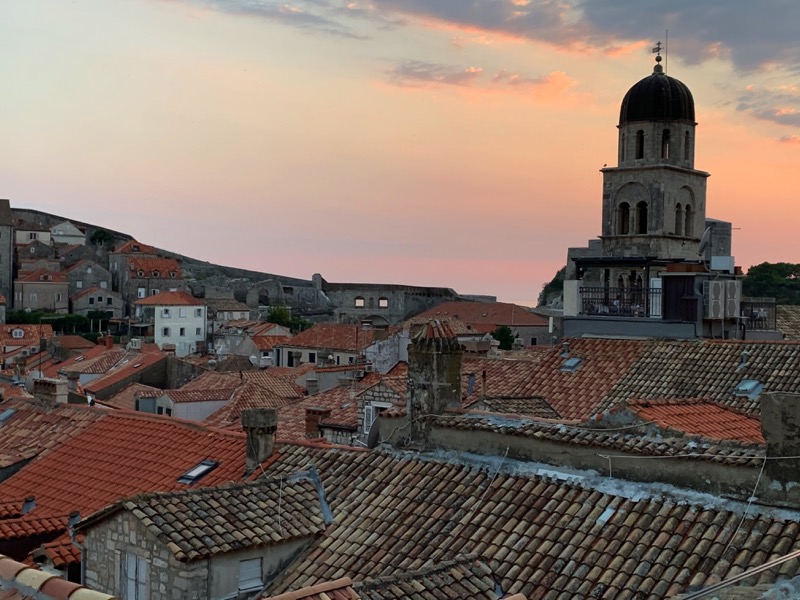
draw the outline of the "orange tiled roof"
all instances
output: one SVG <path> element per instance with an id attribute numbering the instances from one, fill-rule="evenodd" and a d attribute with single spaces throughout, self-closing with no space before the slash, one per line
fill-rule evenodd
<path id="1" fill-rule="evenodd" d="M 325 582 L 275 596 L 264 596 L 265 600 L 362 600 L 363 597 L 358 594 L 353 588 L 353 582 L 348 576 L 334 581 Z"/>
<path id="2" fill-rule="evenodd" d="M 289 341 L 283 345 L 287 347 L 326 349 L 353 352 L 363 350 L 374 342 L 374 330 L 368 329 L 363 329 L 358 325 L 331 323 L 319 323 L 296 335 Z"/>
<path id="3" fill-rule="evenodd" d="M 234 390 L 228 402 L 206 418 L 204 421 L 207 425 L 222 428 L 241 429 L 241 414 L 243 410 L 257 408 L 278 408 L 296 402 L 297 398 L 290 398 L 282 397 L 269 390 L 248 382 Z"/>
<path id="4" fill-rule="evenodd" d="M 99 295 L 110 296 L 119 298 L 120 294 L 109 289 L 108 288 L 104 289 L 97 286 L 92 286 L 78 291 L 70 297 L 73 301 L 89 295 Z"/>
<path id="5" fill-rule="evenodd" d="M 166 291 L 136 301 L 136 305 L 149 306 L 204 306 L 204 302 L 194 297 L 189 293 L 184 291 Z"/>
<path id="6" fill-rule="evenodd" d="M 75 540 L 73 541 L 69 533 L 65 533 L 55 540 L 42 545 L 42 549 L 55 568 L 61 570 L 65 569 L 68 565 L 77 563 L 81 561 L 81 552 L 79 547 L 84 541 L 84 536 L 81 534 L 75 534 Z"/>
<path id="7" fill-rule="evenodd" d="M 512 360 L 484 357 L 464 356 L 462 361 L 462 395 L 465 406 L 470 406 L 480 398 L 510 398 L 514 396 L 521 385 L 529 380 L 531 373 L 544 356 L 540 354 L 531 360 Z"/>
<path id="8" fill-rule="evenodd" d="M 283 336 L 261 335 L 255 335 L 250 338 L 258 350 L 266 351 L 273 350 L 276 346 L 287 345 L 292 338 L 292 336 Z"/>
<path id="9" fill-rule="evenodd" d="M 216 388 L 235 388 L 244 383 L 243 376 L 235 375 L 228 372 L 205 371 L 181 387 L 180 389 L 185 390 Z"/>
<path id="10" fill-rule="evenodd" d="M 265 370 L 243 371 L 242 375 L 245 381 L 255 384 L 279 397 L 294 399 L 300 398 L 306 395 L 306 390 L 302 387 L 282 377 L 273 375 L 270 368 Z"/>
<path id="11" fill-rule="evenodd" d="M 103 416 L 104 412 L 86 406 L 67 404 L 60 404 L 53 408 L 47 408 L 32 399 L 12 399 L 0 403 L 0 414 L 10 414 L 0 425 L 0 467 L 5 467 L 18 462 L 50 451 L 72 436 L 83 430 Z"/>
<path id="12" fill-rule="evenodd" d="M 162 391 L 157 388 L 139 383 L 131 383 L 119 392 L 107 399 L 96 403 L 99 405 L 106 406 L 117 409 L 121 409 L 136 410 L 136 400 L 139 394 L 144 393 L 157 393 Z"/>
<path id="13" fill-rule="evenodd" d="M 154 258 L 132 257 L 128 259 L 128 265 L 129 269 L 133 274 L 132 276 L 140 277 L 138 273 L 143 271 L 143 278 L 150 278 L 152 277 L 164 279 L 182 279 L 183 277 L 179 263 L 175 259 L 167 258 Z"/>
<path id="14" fill-rule="evenodd" d="M 28 346 L 38 344 L 41 338 L 48 340 L 53 337 L 53 330 L 50 324 L 43 323 L 34 325 L 30 324 L 8 324 L 0 325 L 0 347 L 13 346 L 17 347 Z M 15 337 L 14 332 L 22 330 L 22 337 Z"/>
<path id="15" fill-rule="evenodd" d="M 96 347 L 95 343 L 79 335 L 65 335 L 57 335 L 53 340 L 57 345 L 70 350 L 78 350 Z"/>
<path id="16" fill-rule="evenodd" d="M 114 253 L 135 254 L 151 254 L 155 255 L 157 252 L 154 247 L 141 243 L 135 240 L 130 240 L 117 246 L 113 251 Z M 133 247 L 137 247 L 136 251 Z"/>
<path id="17" fill-rule="evenodd" d="M 697 435 L 716 440 L 729 440 L 750 443 L 764 444 L 760 420 L 737 412 L 730 409 L 702 399 L 686 399 L 684 400 L 646 400 L 629 402 L 628 404 L 632 411 L 645 421 L 653 421 L 661 428 L 679 431 L 691 435 Z"/>
<path id="18" fill-rule="evenodd" d="M 20 518 L 1 521 L 0 528 L 10 529 L 15 528 L 28 535 L 44 526 L 33 521 L 45 519 L 65 521 L 64 516 L 74 511 L 87 515 L 122 498 L 144 492 L 181 490 L 189 486 L 178 481 L 181 476 L 204 460 L 211 459 L 219 464 L 200 481 L 206 487 L 243 479 L 245 471 L 245 437 L 243 433 L 223 431 L 176 419 L 121 411 L 105 411 L 105 416 L 89 425 L 37 460 L 30 463 L 0 484 L 0 498 L 22 498 L 32 495 L 36 496 L 36 509 Z M 52 525 L 48 531 L 58 531 L 58 526 Z M 278 455 L 274 453 L 270 460 L 277 459 Z"/>
<path id="19" fill-rule="evenodd" d="M 529 308 L 509 303 L 495 302 L 460 301 L 450 301 L 438 305 L 414 317 L 410 321 L 415 324 L 432 319 L 438 319 L 442 320 L 454 317 L 474 327 L 478 325 L 491 326 L 487 331 L 493 330 L 500 326 L 505 325 L 512 327 L 543 327 L 548 325 L 548 320 L 532 312 Z"/>
<path id="20" fill-rule="evenodd" d="M 45 269 L 39 269 L 25 274 L 22 276 L 18 277 L 16 281 L 23 282 L 50 283 L 67 283 L 67 275 L 65 272 L 57 271 L 53 271 Z"/>
<path id="21" fill-rule="evenodd" d="M 63 361 L 54 364 L 43 370 L 46 377 L 51 378 L 57 378 L 59 373 L 71 371 L 93 373 L 91 372 L 104 373 L 116 362 L 125 354 L 119 349 L 109 349 L 101 345 L 97 345 L 93 347 L 82 351 L 77 354 Z M 95 359 L 99 360 L 99 364 L 95 367 Z"/>

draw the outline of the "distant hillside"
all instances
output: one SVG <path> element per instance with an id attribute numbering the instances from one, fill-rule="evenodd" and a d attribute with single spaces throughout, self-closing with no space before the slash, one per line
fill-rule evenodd
<path id="1" fill-rule="evenodd" d="M 310 286 L 312 281 L 292 277 L 215 264 L 176 253 L 165 249 L 157 248 L 158 252 L 164 256 L 174 258 L 181 262 L 184 277 L 188 280 L 204 281 L 209 280 L 216 283 L 220 283 L 224 280 L 243 280 L 251 282 L 256 282 L 268 280 L 276 280 L 285 285 Z M 132 235 L 98 225 L 80 221 L 67 217 L 27 208 L 12 208 L 12 214 L 14 218 L 49 228 L 61 222 L 68 221 L 85 231 L 89 239 L 97 230 L 105 230 L 113 236 L 115 245 L 136 238 Z"/>

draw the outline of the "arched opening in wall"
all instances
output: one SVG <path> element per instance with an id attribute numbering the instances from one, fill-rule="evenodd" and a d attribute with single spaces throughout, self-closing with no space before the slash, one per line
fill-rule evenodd
<path id="1" fill-rule="evenodd" d="M 646 202 L 640 201 L 636 206 L 636 234 L 647 234 L 648 216 L 648 207 Z"/>
<path id="2" fill-rule="evenodd" d="M 662 142 L 661 157 L 664 159 L 670 159 L 670 139 L 671 135 L 669 129 L 664 129 L 662 132 Z"/>
<path id="3" fill-rule="evenodd" d="M 626 137 L 625 133 L 622 133 L 621 136 L 620 140 L 619 153 L 619 159 L 618 157 L 619 162 L 623 162 L 625 159 L 625 153 Z"/>
<path id="4" fill-rule="evenodd" d="M 679 236 L 682 235 L 683 227 L 683 221 L 684 217 L 681 203 L 677 203 L 675 210 L 675 234 Z"/>
<path id="5" fill-rule="evenodd" d="M 617 233 L 621 235 L 625 235 L 629 233 L 630 211 L 630 205 L 626 202 L 620 204 L 618 215 Z"/>
<path id="6" fill-rule="evenodd" d="M 688 131 L 684 133 L 684 160 L 689 160 L 690 158 L 690 135 Z"/>
<path id="7" fill-rule="evenodd" d="M 693 236 L 693 213 L 692 208 L 688 203 L 685 208 L 685 222 L 684 231 L 686 236 L 689 237 Z"/>
<path id="8" fill-rule="evenodd" d="M 635 158 L 638 159 L 642 159 L 644 156 L 644 131 L 639 129 L 636 133 L 636 137 Z"/>
<path id="9" fill-rule="evenodd" d="M 365 299 L 359 296 L 354 299 L 354 307 L 359 308 L 364 308 L 365 306 Z"/>

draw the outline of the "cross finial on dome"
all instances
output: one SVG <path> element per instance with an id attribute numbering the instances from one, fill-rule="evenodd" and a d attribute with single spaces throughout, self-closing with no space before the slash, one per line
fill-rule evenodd
<path id="1" fill-rule="evenodd" d="M 662 44 L 659 40 L 654 48 L 653 46 L 652 53 L 657 53 L 656 59 L 656 64 L 654 68 L 654 73 L 663 73 L 663 68 L 661 65 L 662 58 L 660 53 L 662 48 Z"/>

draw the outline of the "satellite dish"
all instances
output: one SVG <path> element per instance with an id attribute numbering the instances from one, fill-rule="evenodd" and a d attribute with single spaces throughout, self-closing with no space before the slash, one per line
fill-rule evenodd
<path id="1" fill-rule="evenodd" d="M 707 227 L 704 232 L 699 243 L 698 252 L 701 256 L 705 256 L 705 252 L 710 244 L 712 231 L 711 227 Z"/>

